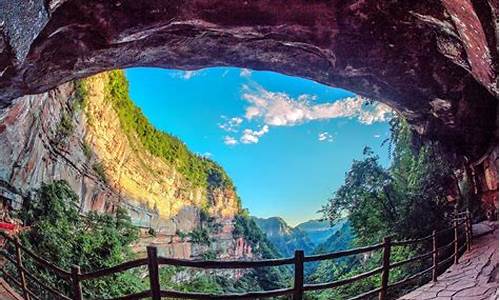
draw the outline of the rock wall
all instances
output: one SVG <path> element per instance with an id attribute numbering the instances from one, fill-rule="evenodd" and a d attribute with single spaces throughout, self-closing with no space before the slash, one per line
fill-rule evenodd
<path id="1" fill-rule="evenodd" d="M 476 162 L 470 164 L 470 170 L 473 178 L 474 194 L 480 199 L 482 208 L 487 218 L 491 219 L 498 220 L 499 198 L 499 151 L 498 147 L 494 147 L 489 152 Z"/>
<path id="2" fill-rule="evenodd" d="M 159 245 L 161 253 L 169 256 L 185 258 L 198 257 L 209 250 L 221 258 L 232 258 L 251 257 L 252 253 L 245 241 L 233 237 L 233 217 L 239 210 L 239 202 L 234 190 L 217 189 L 213 190 L 204 189 L 192 185 L 174 168 L 161 159 L 153 156 L 140 146 L 140 141 L 131 140 L 124 134 L 112 106 L 105 101 L 104 93 L 106 74 L 101 74 L 84 81 L 88 94 L 84 105 L 77 100 L 74 83 L 67 83 L 45 93 L 18 98 L 12 105 L 0 110 L 0 197 L 12 201 L 14 207 L 19 208 L 43 182 L 62 179 L 67 181 L 80 198 L 81 211 L 113 212 L 118 205 L 127 209 L 136 225 L 142 228 L 142 238 L 136 248 L 139 252 L 148 244 Z M 208 212 L 222 228 L 211 237 L 216 241 L 207 246 L 192 242 L 189 237 L 179 238 L 179 233 L 186 234 L 203 226 L 200 215 L 202 205 L 208 206 Z M 96 164 L 101 164 L 105 173 L 105 181 L 96 169 Z M 148 233 L 152 229 L 155 236 Z"/>

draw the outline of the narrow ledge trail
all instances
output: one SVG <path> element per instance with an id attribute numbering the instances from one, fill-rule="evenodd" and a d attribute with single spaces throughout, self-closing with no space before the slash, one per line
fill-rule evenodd
<path id="1" fill-rule="evenodd" d="M 479 236 L 474 238 L 472 247 L 470 252 L 466 252 L 460 259 L 458 264 L 452 266 L 441 275 L 438 278 L 437 282 L 431 282 L 423 286 L 400 298 L 399 300 L 424 300 L 429 299 L 448 300 L 493 300 L 499 298 L 498 279 L 499 255 L 498 223 L 492 223 L 488 224 L 482 223 L 473 226 L 473 234 Z M 489 232 L 483 229 L 487 226 L 491 226 Z"/>

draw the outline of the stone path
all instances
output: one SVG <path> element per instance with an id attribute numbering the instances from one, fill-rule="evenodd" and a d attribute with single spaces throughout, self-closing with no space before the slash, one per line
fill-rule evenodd
<path id="1" fill-rule="evenodd" d="M 1 277 L 0 279 L 0 300 L 22 300 L 22 297 L 20 296 L 14 291 L 12 289 Z"/>
<path id="2" fill-rule="evenodd" d="M 487 224 L 483 223 L 473 227 L 474 235 L 480 235 L 474 238 L 473 245 L 470 252 L 466 252 L 459 260 L 459 264 L 451 266 L 446 272 L 439 276 L 437 282 L 431 282 L 400 298 L 400 300 L 417 300 L 433 299 L 444 300 L 448 299 L 457 300 L 488 300 L 498 299 L 498 269 L 499 265 L 498 234 L 498 224 L 493 223 Z M 485 226 L 489 226 L 490 230 L 485 230 Z"/>

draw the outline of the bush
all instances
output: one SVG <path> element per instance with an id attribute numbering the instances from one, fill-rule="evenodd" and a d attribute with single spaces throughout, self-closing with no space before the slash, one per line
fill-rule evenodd
<path id="1" fill-rule="evenodd" d="M 206 251 L 206 252 L 202 254 L 202 259 L 205 260 L 213 260 L 217 259 L 217 253 L 213 250 L 210 250 Z"/>
<path id="2" fill-rule="evenodd" d="M 181 240 L 182 241 L 186 240 L 185 239 L 188 235 L 188 234 L 181 231 L 177 229 L 175 233 Z"/>

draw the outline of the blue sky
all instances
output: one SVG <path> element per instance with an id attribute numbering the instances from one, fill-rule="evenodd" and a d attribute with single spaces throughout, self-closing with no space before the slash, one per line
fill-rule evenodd
<path id="1" fill-rule="evenodd" d="M 208 156 L 222 165 L 234 181 L 244 206 L 249 209 L 251 214 L 259 217 L 282 216 L 291 226 L 321 216 L 316 213 L 343 181 L 353 159 L 361 159 L 363 147 L 370 146 L 380 157 L 383 164 L 388 165 L 387 148 L 380 145 L 388 135 L 390 111 L 386 106 L 376 103 L 367 105 L 366 100 L 342 89 L 328 87 L 309 80 L 282 75 L 277 73 L 234 68 L 213 68 L 196 71 L 184 71 L 149 68 L 134 68 L 125 70 L 130 86 L 131 97 L 155 126 L 182 139 L 193 152 Z"/>

